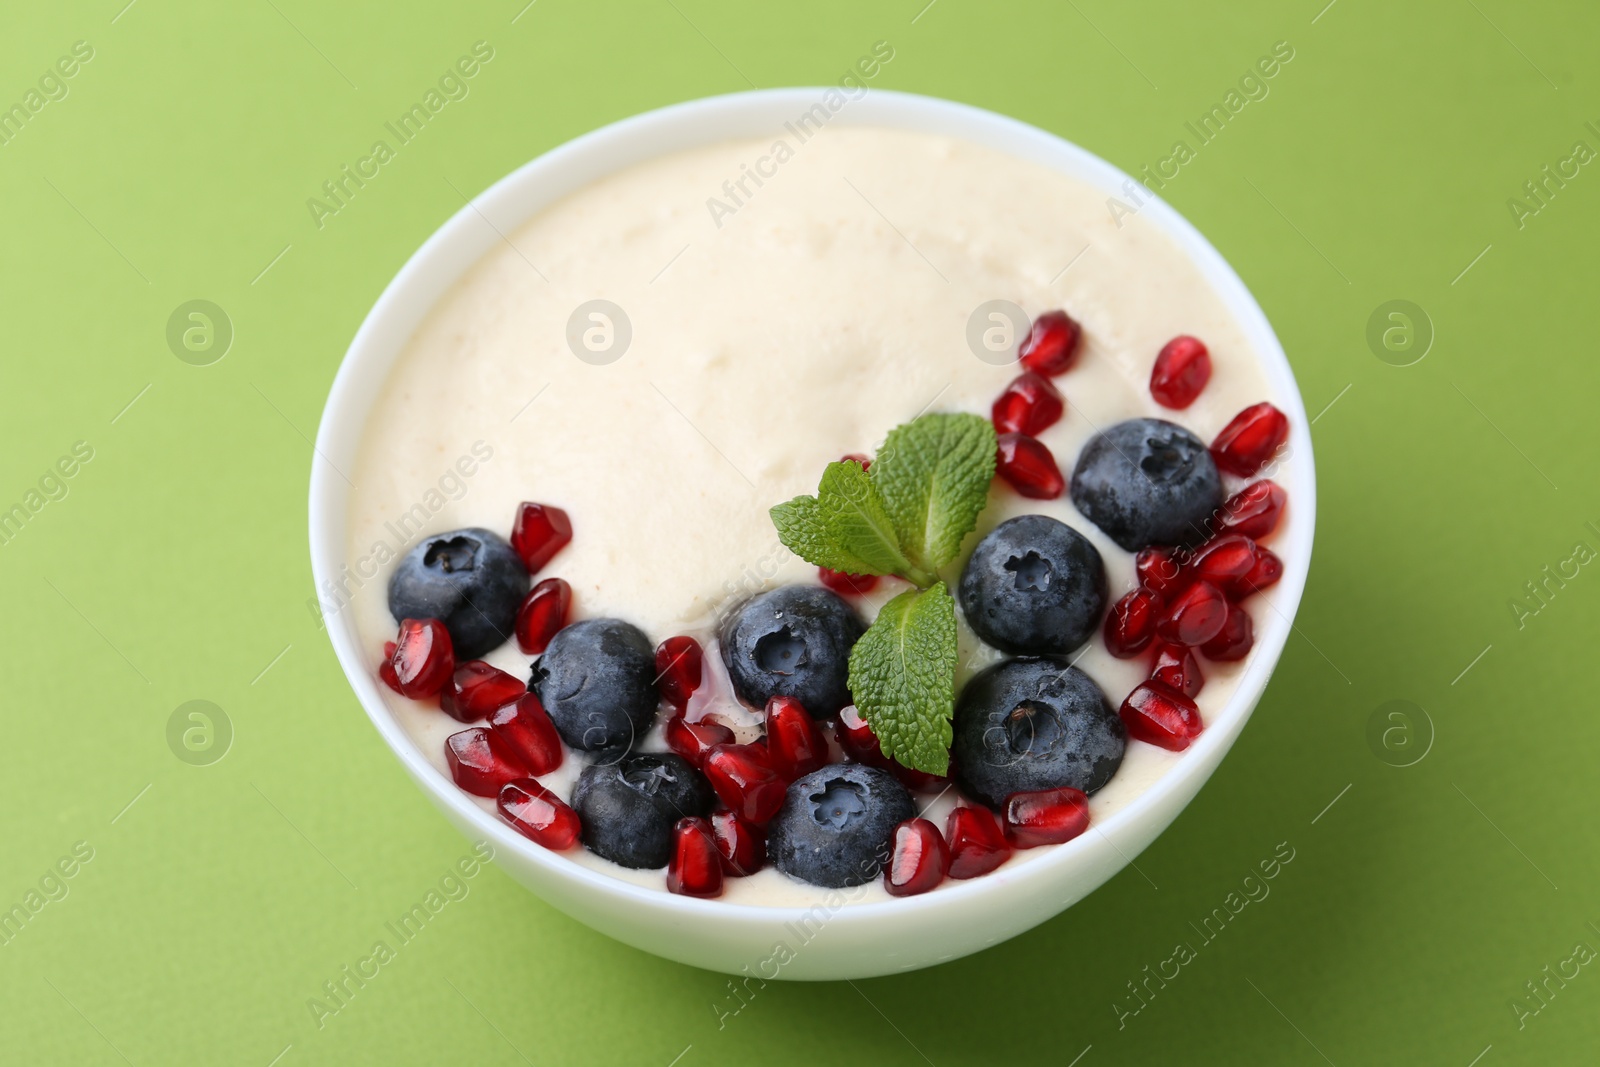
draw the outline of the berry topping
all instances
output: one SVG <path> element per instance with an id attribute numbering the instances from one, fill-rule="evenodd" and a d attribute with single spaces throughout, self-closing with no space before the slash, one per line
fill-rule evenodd
<path id="1" fill-rule="evenodd" d="M 405 554 L 390 578 L 387 593 L 389 611 L 396 618 L 436 618 L 448 629 L 456 654 L 464 660 L 480 658 L 513 636 L 517 607 L 529 587 L 528 573 L 520 558 L 502 538 L 486 529 L 469 528 L 428 537 Z"/>
<path id="2" fill-rule="evenodd" d="M 1227 472 L 1242 477 L 1251 477 L 1287 442 L 1289 429 L 1287 417 L 1271 404 L 1263 402 L 1244 409 L 1225 427 L 1212 444 L 1210 450 L 1218 467 Z"/>
<path id="3" fill-rule="evenodd" d="M 1203 686 L 1204 679 L 1197 660 L 1192 650 L 1182 645 L 1158 644 L 1149 678 L 1192 699 L 1197 695 Z"/>
<path id="4" fill-rule="evenodd" d="M 573 793 L 572 805 L 582 820 L 584 843 L 599 856 L 626 867 L 640 869 L 666 867 L 673 852 L 673 826 L 681 818 L 707 815 L 712 805 L 712 793 L 704 778 L 676 754 L 630 754 L 614 764 L 595 764 L 584 769 Z"/>
<path id="5" fill-rule="evenodd" d="M 1250 484 L 1228 499 L 1223 506 L 1218 525 L 1219 533 L 1238 534 L 1259 540 L 1271 534 L 1277 525 L 1286 501 L 1286 492 L 1272 480 L 1262 480 Z"/>
<path id="6" fill-rule="evenodd" d="M 1276 554 L 1265 548 L 1258 546 L 1256 562 L 1251 571 L 1234 582 L 1227 592 L 1237 600 L 1261 591 L 1273 585 L 1283 576 L 1283 563 Z"/>
<path id="7" fill-rule="evenodd" d="M 828 759 L 828 749 L 826 740 L 817 724 L 798 701 L 791 697 L 775 696 L 768 703 L 765 710 L 765 738 L 770 764 L 786 780 L 791 781 L 825 765 Z"/>
<path id="8" fill-rule="evenodd" d="M 780 811 L 768 829 L 768 854 L 773 865 L 790 876 L 822 887 L 839 888 L 863 884 L 876 878 L 890 856 L 896 825 L 915 817 L 915 808 L 906 790 L 886 771 L 857 764 L 837 764 L 814 771 L 789 786 Z"/>
<path id="9" fill-rule="evenodd" d="M 1146 681 L 1135 688 L 1121 704 L 1120 715 L 1130 737 L 1173 751 L 1182 751 L 1200 734 L 1203 724 L 1194 700 L 1156 681 Z"/>
<path id="10" fill-rule="evenodd" d="M 1058 375 L 1069 369 L 1076 361 L 1082 333 L 1080 325 L 1061 310 L 1052 310 L 1042 314 L 1033 322 L 1029 333 L 1020 346 L 1019 355 L 1021 362 L 1029 370 L 1048 377 Z"/>
<path id="11" fill-rule="evenodd" d="M 819 567 L 819 581 L 827 588 L 842 595 L 853 596 L 865 595 L 875 589 L 879 580 L 879 576 L 855 574 L 831 570 L 825 567 Z"/>
<path id="12" fill-rule="evenodd" d="M 392 660 L 397 644 L 393 641 L 386 641 L 384 645 L 384 655 L 377 668 L 378 677 L 390 688 L 397 693 L 401 692 L 399 682 L 395 672 Z"/>
<path id="13" fill-rule="evenodd" d="M 1245 609 L 1234 604 L 1229 606 L 1224 626 L 1214 637 L 1200 646 L 1200 651 L 1210 660 L 1224 662 L 1243 660 L 1253 646 L 1253 625 L 1251 617 Z"/>
<path id="14" fill-rule="evenodd" d="M 741 877 L 754 873 L 762 867 L 766 860 L 765 834 L 758 826 L 725 809 L 719 809 L 710 815 L 710 825 L 717 850 L 721 858 L 723 873 L 728 876 Z"/>
<path id="15" fill-rule="evenodd" d="M 952 748 L 958 782 L 965 794 L 998 809 L 1011 793 L 1071 786 L 1091 795 L 1105 784 L 1120 766 L 1126 744 L 1123 727 L 1097 684 L 1063 657 L 1026 657 L 995 664 L 975 675 L 961 692 L 955 710 Z"/>
<path id="16" fill-rule="evenodd" d="M 418 619 L 406 618 L 401 622 L 394 649 L 389 661 L 397 691 L 410 698 L 418 700 L 437 696 L 451 680 L 456 666 L 451 637 L 443 623 L 433 618 Z"/>
<path id="17" fill-rule="evenodd" d="M 859 453 L 850 453 L 841 457 L 841 462 L 854 462 L 861 466 L 864 471 L 869 470 L 872 462 L 871 459 L 864 455 Z"/>
<path id="18" fill-rule="evenodd" d="M 455 783 L 466 792 L 483 797 L 495 797 L 508 782 L 528 776 L 528 769 L 523 766 L 515 752 L 502 737 L 488 729 L 477 727 L 452 734 L 446 741 L 446 759 Z"/>
<path id="19" fill-rule="evenodd" d="M 1105 619 L 1103 634 L 1108 651 L 1117 658 L 1131 658 L 1145 649 L 1154 637 L 1157 620 L 1162 608 L 1160 598 L 1148 589 L 1140 588 L 1125 595 L 1115 603 Z"/>
<path id="20" fill-rule="evenodd" d="M 877 738 L 854 705 L 849 705 L 840 710 L 838 720 L 839 726 L 837 738 L 846 756 L 852 761 L 886 769 L 892 762 L 883 755 Z"/>
<path id="21" fill-rule="evenodd" d="M 1065 842 L 1081 834 L 1089 825 L 1088 797 L 1082 792 L 1072 788 L 1059 788 L 1050 790 L 1015 793 L 1006 800 L 1002 813 L 1005 837 L 1014 848 L 1022 849 Z"/>
<path id="22" fill-rule="evenodd" d="M 680 713 L 669 718 L 664 729 L 665 741 L 670 749 L 698 769 L 702 767 L 705 755 L 714 746 L 734 743 L 735 735 L 729 727 L 710 719 L 690 722 Z"/>
<path id="23" fill-rule="evenodd" d="M 1005 433 L 998 436 L 996 472 L 1021 495 L 1033 499 L 1054 499 L 1059 497 L 1066 488 L 1066 483 L 1050 450 L 1036 438 L 1018 433 Z"/>
<path id="24" fill-rule="evenodd" d="M 1202 546 L 1195 557 L 1193 568 L 1196 576 L 1221 589 L 1228 589 L 1252 570 L 1256 562 L 1257 548 L 1251 538 L 1231 533 L 1215 539 Z"/>
<path id="25" fill-rule="evenodd" d="M 600 618 L 579 621 L 560 629 L 532 668 L 529 688 L 537 694 L 564 741 L 575 750 L 589 752 L 627 748 L 648 731 L 659 703 L 653 681 L 655 676 L 654 653 L 645 635 L 634 625 L 615 619 Z"/>
<path id="26" fill-rule="evenodd" d="M 536 655 L 544 652 L 553 636 L 566 625 L 571 601 L 571 587 L 564 579 L 548 578 L 537 583 L 522 601 L 517 613 L 515 624 L 516 637 L 520 649 L 527 654 Z"/>
<path id="27" fill-rule="evenodd" d="M 548 774 L 560 766 L 564 757 L 564 751 L 556 730 L 536 695 L 528 692 L 515 702 L 500 708 L 494 712 L 490 720 L 491 729 L 508 743 L 533 776 Z"/>
<path id="28" fill-rule="evenodd" d="M 927 819 L 917 818 L 902 822 L 895 828 L 890 858 L 883 871 L 885 889 L 893 896 L 909 896 L 924 893 L 934 888 L 944 880 L 949 864 L 949 849 L 937 827 Z"/>
<path id="29" fill-rule="evenodd" d="M 1167 642 L 1193 647 L 1201 645 L 1215 637 L 1225 623 L 1228 609 L 1226 599 L 1218 589 L 1206 581 L 1196 581 L 1177 594 L 1167 606 L 1157 625 L 1157 633 Z"/>
<path id="30" fill-rule="evenodd" d="M 457 665 L 450 680 L 441 690 L 439 696 L 441 710 L 461 722 L 468 723 L 479 721 L 497 709 L 518 699 L 525 691 L 525 686 L 520 680 L 480 660 L 473 660 Z"/>
<path id="31" fill-rule="evenodd" d="M 790 585 L 752 597 L 729 618 L 722 632 L 721 650 L 735 692 L 743 702 L 761 709 L 775 695 L 796 697 L 813 717 L 826 718 L 851 701 L 847 683 L 849 652 L 866 628 L 853 609 L 836 594 L 814 585 Z"/>
<path id="32" fill-rule="evenodd" d="M 1168 342 L 1160 351 L 1153 367 L 1149 388 L 1153 398 L 1164 407 L 1175 409 L 1186 409 L 1201 392 L 1211 377 L 1212 364 L 1205 344 L 1192 336 L 1182 335 Z"/>
<path id="33" fill-rule="evenodd" d="M 1209 518 L 1222 502 L 1221 482 L 1216 466 L 1202 441 L 1180 426 L 1158 419 L 1135 419 L 1116 424 L 1091 438 L 1080 454 L 1072 477 L 1071 500 L 1079 510 L 1124 549 L 1132 552 L 1149 545 L 1194 545 L 1205 539 Z"/>
<path id="34" fill-rule="evenodd" d="M 572 529 L 569 517 L 565 511 L 554 506 L 524 502 L 519 505 L 515 518 L 510 543 L 523 562 L 529 575 L 535 574 L 562 548 L 572 540 Z"/>
<path id="35" fill-rule="evenodd" d="M 989 873 L 1007 860 L 1012 851 L 994 814 L 988 808 L 963 806 L 952 809 L 948 818 L 945 833 L 950 855 L 948 874 L 952 879 L 967 879 Z"/>
<path id="36" fill-rule="evenodd" d="M 676 894 L 707 898 L 720 896 L 723 886 L 723 873 L 721 859 L 713 839 L 711 827 L 703 817 L 685 817 L 673 826 L 673 848 L 666 875 L 666 884 L 669 891 Z"/>
<path id="37" fill-rule="evenodd" d="M 522 834 L 545 848 L 559 851 L 574 847 L 582 831 L 578 815 L 552 792 L 532 778 L 522 778 L 507 783 L 498 793 L 496 803 L 500 815 Z"/>
<path id="38" fill-rule="evenodd" d="M 714 747 L 706 753 L 702 765 L 704 773 L 718 799 L 729 809 L 748 821 L 762 825 L 772 819 L 784 802 L 785 780 L 772 765 L 766 750 L 758 745 L 722 744 Z"/>
<path id="39" fill-rule="evenodd" d="M 1067 653 L 1081 646 L 1093 633 L 1107 602 L 1107 584 L 1102 558 L 1091 542 L 1069 526 L 1045 515 L 1025 515 L 1005 521 L 983 537 L 966 563 L 958 588 L 958 598 L 968 624 L 986 643 L 1011 653 Z"/>
<path id="40" fill-rule="evenodd" d="M 1138 550 L 1135 559 L 1135 568 L 1139 583 L 1144 588 L 1161 595 L 1166 595 L 1176 591 L 1185 579 L 1182 565 L 1179 561 L 1179 554 L 1167 548 L 1156 546 L 1149 546 Z"/>
<path id="41" fill-rule="evenodd" d="M 1060 420 L 1064 410 L 1064 402 L 1060 393 L 1049 380 L 1032 371 L 1027 371 L 1011 382 L 994 402 L 991 411 L 993 425 L 998 433 L 1017 433 L 1035 436 Z"/>
<path id="42" fill-rule="evenodd" d="M 655 650 L 655 683 L 661 697 L 680 712 L 686 708 L 692 695 L 701 685 L 703 674 L 703 649 L 693 637 L 676 636 L 664 640 Z"/>

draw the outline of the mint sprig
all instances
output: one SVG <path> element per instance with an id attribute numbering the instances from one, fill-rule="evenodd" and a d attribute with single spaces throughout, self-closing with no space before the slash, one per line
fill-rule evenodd
<path id="1" fill-rule="evenodd" d="M 954 601 L 936 573 L 954 561 L 984 506 L 995 466 L 996 434 L 990 422 L 975 415 L 929 414 L 893 429 L 868 472 L 853 460 L 830 463 L 814 496 L 799 496 L 770 510 L 782 543 L 811 564 L 849 573 L 899 576 L 919 588 L 891 599 L 851 652 L 849 682 L 857 707 L 879 740 L 883 753 L 909 767 L 939 775 L 947 770 L 957 639 Z"/>

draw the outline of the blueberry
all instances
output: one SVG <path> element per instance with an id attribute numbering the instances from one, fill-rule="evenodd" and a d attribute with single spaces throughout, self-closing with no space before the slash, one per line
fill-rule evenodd
<path id="1" fill-rule="evenodd" d="M 875 879 L 890 855 L 895 827 L 902 821 L 916 817 L 916 809 L 906 789 L 887 771 L 859 764 L 834 764 L 805 775 L 790 785 L 781 809 L 768 828 L 768 855 L 775 866 L 789 876 L 823 887 L 838 888 L 859 885 Z"/>
<path id="2" fill-rule="evenodd" d="M 708 782 L 683 759 L 672 753 L 631 754 L 614 763 L 592 765 L 584 769 L 572 794 L 572 806 L 581 821 L 583 842 L 592 852 L 624 867 L 647 869 L 665 867 L 673 850 L 673 824 L 682 817 L 708 815 L 714 798 Z"/>
<path id="3" fill-rule="evenodd" d="M 954 717 L 952 754 L 959 785 L 967 794 L 997 809 L 1011 793 L 1072 786 L 1090 795 L 1105 785 L 1121 764 L 1126 742 L 1126 729 L 1097 684 L 1062 656 L 1022 657 L 991 666 L 969 680 L 958 699 Z"/>
<path id="4" fill-rule="evenodd" d="M 986 643 L 1011 653 L 1070 653 L 1088 640 L 1098 626 L 1106 605 L 1108 587 L 1102 559 L 1096 548 L 1076 530 L 1046 515 L 1025 515 L 1001 523 L 980 541 L 964 568 L 957 592 L 968 625 Z"/>
<path id="5" fill-rule="evenodd" d="M 1159 419 L 1133 419 L 1117 424 L 1091 438 L 1080 453 L 1071 480 L 1071 499 L 1076 508 L 1123 548 L 1133 552 L 1149 545 L 1195 545 L 1207 538 L 1212 518 L 1223 502 L 1221 480 L 1207 446 L 1185 428 Z"/>
<path id="6" fill-rule="evenodd" d="M 589 752 L 625 751 L 648 731 L 658 706 L 653 647 L 641 629 L 619 619 L 600 618 L 577 621 L 558 631 L 532 669 L 528 688 L 536 693 L 565 743 L 573 749 Z"/>
<path id="7" fill-rule="evenodd" d="M 395 620 L 438 618 L 449 632 L 457 662 L 479 658 L 513 636 L 516 612 L 531 583 L 524 564 L 507 542 L 489 530 L 470 528 L 429 536 L 405 555 L 391 576 L 388 587 L 388 607 Z"/>
<path id="8" fill-rule="evenodd" d="M 773 695 L 796 697 L 813 717 L 827 718 L 852 701 L 847 684 L 849 653 L 866 628 L 856 612 L 840 597 L 819 585 L 789 585 L 754 596 L 725 622 L 721 636 L 722 655 L 738 698 L 754 708 L 763 708 Z"/>

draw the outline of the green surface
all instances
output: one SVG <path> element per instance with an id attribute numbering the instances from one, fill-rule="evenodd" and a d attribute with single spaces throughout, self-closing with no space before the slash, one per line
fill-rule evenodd
<path id="1" fill-rule="evenodd" d="M 0 552 L 8 690 L 0 905 L 23 904 L 42 881 L 55 896 L 0 948 L 0 1059 L 18 1063 L 786 1063 L 1526 1063 L 1592 1062 L 1600 1034 L 1600 939 L 1592 810 L 1599 727 L 1590 693 L 1600 579 L 1582 564 L 1600 544 L 1592 407 L 1600 381 L 1591 338 L 1600 177 L 1585 165 L 1519 226 L 1506 201 L 1600 133 L 1592 53 L 1600 16 L 1579 4 L 1530 8 L 1500 0 L 1384 5 L 1362 0 L 1229 5 L 983 4 L 954 0 L 766 6 L 691 0 L 585 5 L 561 1 L 424 5 L 102 3 L 12 6 L 0 42 L 0 101 L 18 101 L 80 39 L 94 53 L 0 150 L 0 194 L 7 208 L 0 291 L 6 329 L 0 507 L 40 505 Z M 747 88 L 834 81 L 880 38 L 896 50 L 874 85 L 968 100 L 1063 134 L 1130 170 L 1195 148 L 1164 192 L 1230 258 L 1276 324 L 1313 414 L 1321 487 L 1316 557 L 1296 634 L 1254 720 L 1201 796 L 1129 871 L 1036 932 L 966 960 L 901 978 L 763 989 L 735 1015 L 726 979 L 639 954 L 562 917 L 489 867 L 320 1029 L 307 1004 L 470 850 L 402 774 L 360 711 L 310 613 L 305 507 L 312 433 L 341 353 L 375 297 L 413 249 L 472 194 L 538 153 L 606 122 L 674 101 Z M 495 51 L 458 99 L 319 230 L 305 203 L 480 39 Z M 224 307 L 235 331 L 227 358 L 205 367 L 175 359 L 164 336 L 173 309 L 196 298 Z M 1395 298 L 1421 305 L 1438 334 L 1425 360 L 1397 368 L 1368 349 L 1368 316 Z M 207 767 L 175 759 L 167 722 L 189 700 L 213 701 L 232 723 L 231 751 Z M 1281 40 L 1295 55 L 1209 145 L 1185 130 Z M 1136 1016 L 1127 983 L 1164 964 L 1180 941 L 1196 952 Z M 1193 928 L 1237 891 L 1267 886 L 1208 944 Z M 1368 720 L 1393 699 L 1427 709 L 1407 739 Z M 1284 841 L 1294 858 L 1268 882 L 1245 881 Z M 1573 976 L 1534 1002 L 1523 985 L 1563 968 Z M 72 475 L 27 495 L 81 441 Z M 1519 614 L 1508 605 L 1536 580 L 1551 590 Z"/>

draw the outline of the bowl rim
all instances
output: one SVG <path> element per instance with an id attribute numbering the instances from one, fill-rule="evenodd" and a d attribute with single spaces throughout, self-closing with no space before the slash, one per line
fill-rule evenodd
<path id="1" fill-rule="evenodd" d="M 491 217 L 512 231 L 569 193 L 603 176 L 668 153 L 769 132 L 839 87 L 803 86 L 732 93 L 681 102 L 612 122 L 540 154 L 475 196 L 452 215 L 408 258 L 369 310 L 340 363 L 321 417 L 313 451 L 308 512 L 314 592 L 338 577 L 346 562 L 345 539 L 350 487 L 335 461 L 355 458 L 375 396 L 366 379 L 382 382 L 423 317 L 500 238 Z M 1243 727 L 1282 654 L 1307 581 L 1315 526 L 1315 466 L 1304 404 L 1288 360 L 1265 314 L 1233 268 L 1186 218 L 1124 171 L 1067 139 L 1014 118 L 947 99 L 871 88 L 836 115 L 830 125 L 897 129 L 948 135 L 1047 166 L 1127 201 L 1130 188 L 1142 199 L 1136 211 L 1164 232 L 1198 266 L 1257 351 L 1264 374 L 1291 423 L 1288 457 L 1297 495 L 1278 545 L 1286 569 L 1273 595 L 1273 617 L 1258 629 L 1256 646 L 1231 698 L 1180 760 L 1123 807 L 1093 827 L 1115 844 L 1172 794 L 1203 785 Z M 475 828 L 493 846 L 616 904 L 659 909 L 698 919 L 793 923 L 817 904 L 768 905 L 697 899 L 626 881 L 545 850 L 479 806 L 433 765 L 388 709 L 356 638 L 353 614 L 344 607 L 319 614 L 347 680 L 382 739 L 432 800 Z M 945 884 L 937 892 L 883 901 L 855 902 L 834 915 L 871 920 L 957 908 L 1002 886 L 1047 882 L 1073 867 L 1098 835 L 1083 834 L 1028 862 L 980 878 Z M 551 186 L 527 207 L 528 186 Z M 1112 875 L 1132 861 L 1126 852 Z"/>

